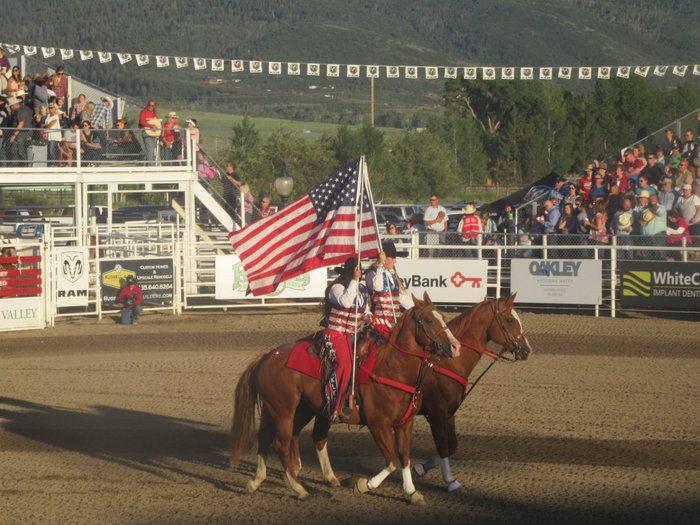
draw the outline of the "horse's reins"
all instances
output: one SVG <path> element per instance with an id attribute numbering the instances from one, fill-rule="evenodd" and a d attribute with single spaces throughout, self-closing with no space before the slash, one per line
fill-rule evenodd
<path id="1" fill-rule="evenodd" d="M 398 381 L 380 376 L 367 369 L 362 364 L 360 368 L 375 382 L 398 389 L 411 395 L 411 399 L 404 414 L 399 421 L 392 425 L 396 428 L 402 426 L 411 416 L 417 405 L 417 399 L 420 394 L 423 381 L 428 368 L 433 367 L 433 364 L 429 362 L 429 357 L 430 353 L 426 347 L 421 354 L 411 352 L 403 349 L 391 341 L 387 341 L 392 348 L 407 356 L 419 358 L 421 362 L 415 386 L 407 385 Z M 444 332 L 449 329 L 446 325 L 433 337 L 429 334 L 422 321 L 416 316 L 414 311 L 413 315 L 417 325 L 426 333 L 431 340 L 433 344 L 438 344 L 436 339 Z"/>

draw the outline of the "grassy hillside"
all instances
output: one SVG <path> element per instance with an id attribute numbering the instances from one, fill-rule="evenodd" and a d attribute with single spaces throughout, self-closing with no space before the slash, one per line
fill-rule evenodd
<path id="1" fill-rule="evenodd" d="M 698 2 L 689 0 L 394 0 L 378 2 L 360 0 L 155 0 L 147 2 L 128 0 L 107 4 L 86 0 L 26 0 L 3 11 L 3 40 L 49 46 L 187 56 L 351 64 L 464 65 L 609 65 L 694 63 L 700 55 L 700 40 L 694 36 L 700 21 Z M 364 79 L 297 77 L 223 73 L 217 75 L 225 81 L 217 85 L 204 84 L 204 78 L 215 74 L 171 67 L 161 71 L 153 65 L 139 68 L 133 63 L 123 66 L 76 59 L 66 63 L 66 69 L 138 100 L 154 94 L 163 102 L 192 110 L 218 110 L 245 115 L 292 118 L 297 120 L 356 123 L 369 120 L 369 80 Z M 441 108 L 444 81 L 382 79 L 377 80 L 377 119 L 385 125 L 404 126 L 420 121 Z M 40 32 L 31 22 L 39 12 L 52 14 L 51 23 L 43 24 Z"/>

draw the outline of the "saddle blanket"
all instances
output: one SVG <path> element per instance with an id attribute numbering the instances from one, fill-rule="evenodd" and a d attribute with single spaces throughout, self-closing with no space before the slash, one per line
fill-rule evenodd
<path id="1" fill-rule="evenodd" d="M 321 380 L 321 362 L 319 357 L 310 349 L 313 345 L 313 341 L 305 340 L 295 342 L 285 366 L 315 379 Z M 359 384 L 367 384 L 371 382 L 369 374 L 373 369 L 376 359 L 376 345 L 371 344 L 368 354 L 362 365 L 357 367 L 357 372 Z"/>

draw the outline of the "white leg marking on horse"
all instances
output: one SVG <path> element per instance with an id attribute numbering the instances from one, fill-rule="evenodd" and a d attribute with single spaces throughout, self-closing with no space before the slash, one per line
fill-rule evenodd
<path id="1" fill-rule="evenodd" d="M 255 477 L 248 482 L 247 488 L 249 492 L 255 491 L 266 478 L 266 469 L 265 456 L 258 454 L 257 457 L 257 465 Z"/>
<path id="2" fill-rule="evenodd" d="M 309 496 L 308 492 L 304 489 L 302 485 L 294 480 L 289 472 L 285 472 L 285 478 L 287 482 L 290 487 L 295 493 L 299 499 L 304 499 Z"/>
<path id="3" fill-rule="evenodd" d="M 388 475 L 392 473 L 396 468 L 392 463 L 386 468 L 379 473 L 370 479 L 367 485 L 372 490 L 378 488 Z"/>
<path id="4" fill-rule="evenodd" d="M 445 483 L 450 483 L 455 480 L 452 474 L 448 456 L 440 459 L 440 463 L 443 479 Z"/>
<path id="5" fill-rule="evenodd" d="M 332 486 L 336 487 L 340 485 L 334 473 L 330 462 L 327 448 L 327 444 L 325 444 L 321 450 L 316 450 L 323 476 L 325 481 L 329 483 Z"/>
<path id="6" fill-rule="evenodd" d="M 414 484 L 412 480 L 411 469 L 410 465 L 401 470 L 403 481 L 403 489 L 406 494 L 410 496 L 412 494 L 416 491 Z"/>

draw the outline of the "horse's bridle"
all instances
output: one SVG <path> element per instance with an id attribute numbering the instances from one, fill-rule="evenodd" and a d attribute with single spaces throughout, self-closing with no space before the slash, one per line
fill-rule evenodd
<path id="1" fill-rule="evenodd" d="M 514 356 L 523 350 L 523 347 L 520 342 L 524 337 L 521 325 L 521 332 L 516 339 L 506 328 L 502 313 L 499 311 L 497 306 L 498 300 L 494 300 L 491 305 L 494 315 L 494 320 L 497 324 L 503 334 L 508 346 L 504 345 L 501 351 L 497 356 L 505 360 L 513 360 L 502 356 L 505 351 L 510 351 Z"/>
<path id="2" fill-rule="evenodd" d="M 416 312 L 415 306 L 412 310 L 412 315 L 414 320 L 420 329 L 421 328 L 426 335 L 431 341 L 433 347 L 439 347 L 440 343 L 436 340 L 440 336 L 449 329 L 447 325 L 443 319 L 443 325 L 441 329 L 436 333 L 434 337 L 431 335 L 421 317 L 418 316 Z M 427 306 L 428 312 L 436 311 L 438 309 L 433 305 Z"/>

